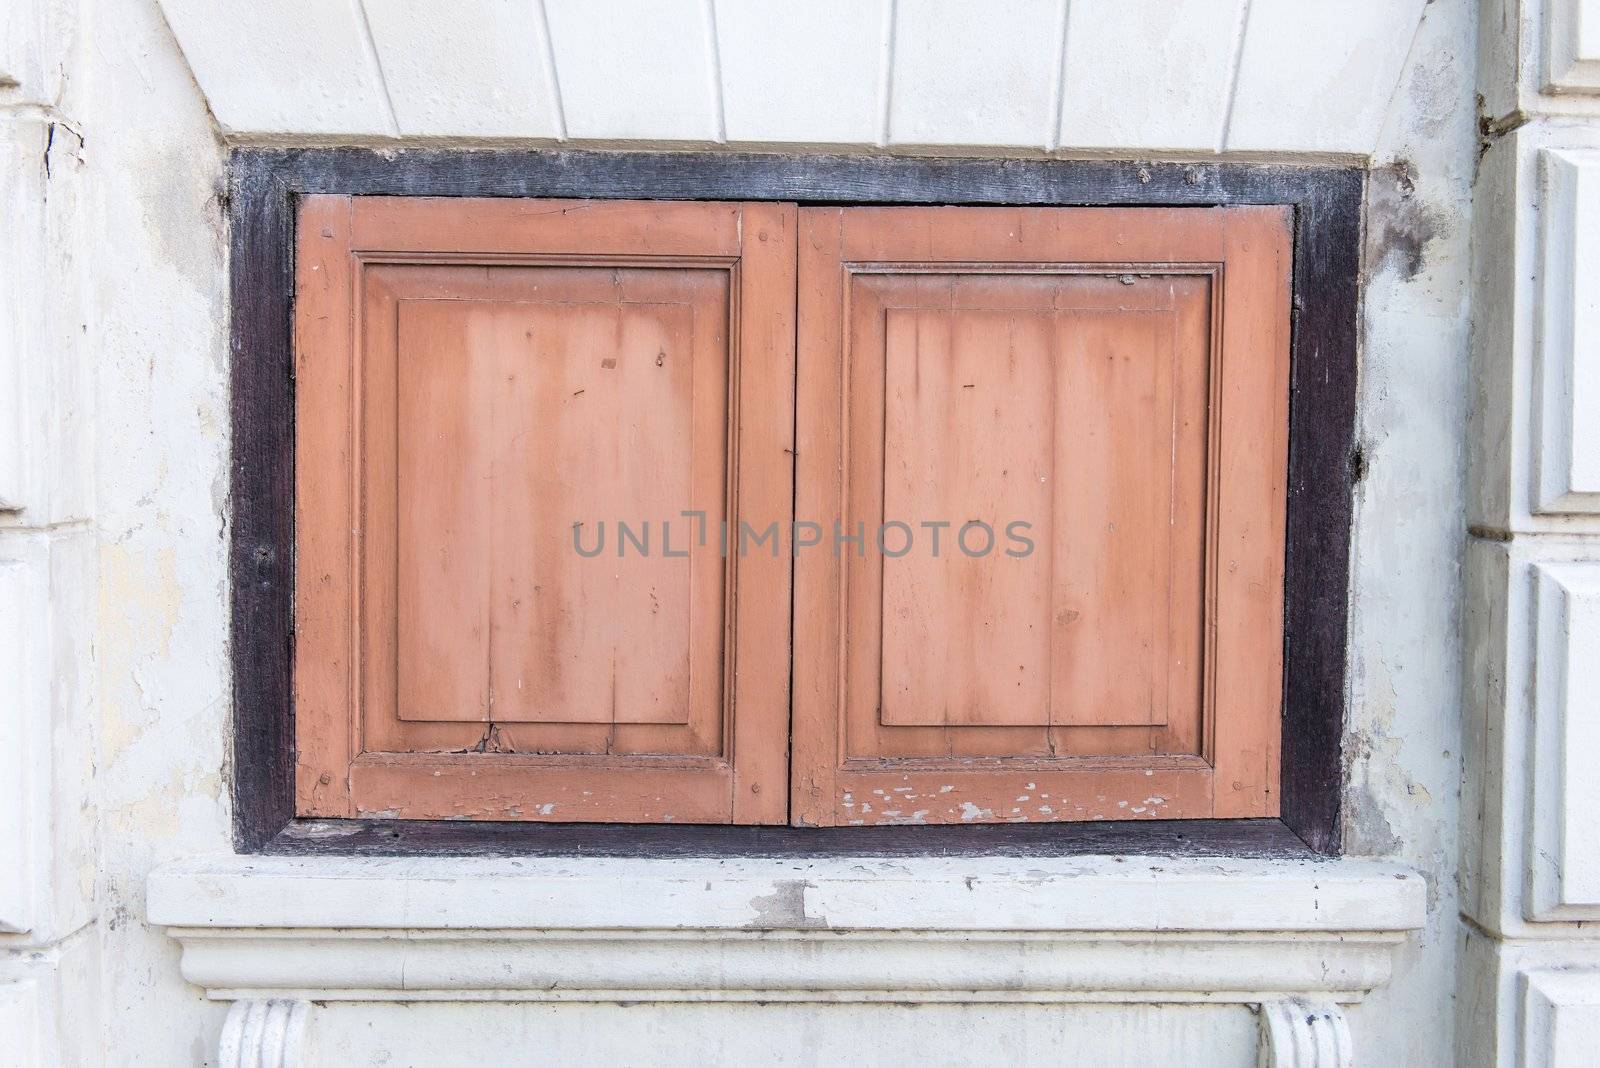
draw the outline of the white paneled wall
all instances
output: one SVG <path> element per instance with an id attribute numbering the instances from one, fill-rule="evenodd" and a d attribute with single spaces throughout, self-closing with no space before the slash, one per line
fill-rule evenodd
<path id="1" fill-rule="evenodd" d="M 889 45 L 891 60 L 887 139 L 890 144 L 1047 147 L 1054 139 L 1065 4 L 1058 0 L 991 0 L 978 6 L 958 0 L 898 0 Z"/>
<path id="2" fill-rule="evenodd" d="M 803 4 L 763 0 L 262 0 L 160 0 L 220 126 L 233 136 L 312 135 L 497 138 L 579 142 L 793 144 L 924 149 L 1205 154 L 1231 151 L 1370 155 L 1426 0 L 1345 0 L 1339 4 L 1278 0 L 829 0 Z"/>
<path id="3" fill-rule="evenodd" d="M 307 134 L 394 135 L 396 126 L 363 6 L 355 0 L 228 0 L 224 3 L 198 0 L 162 5 L 171 29 L 184 44 L 184 53 L 218 120 L 226 129 L 268 133 L 294 131 Z M 447 68 L 431 73 L 436 78 L 447 73 L 452 93 L 462 93 L 476 74 Z M 474 5 L 455 5 L 461 11 Z"/>
<path id="4" fill-rule="evenodd" d="M 1548 149 L 1540 153 L 1544 197 L 1541 323 L 1536 350 L 1537 428 L 1535 511 L 1542 513 L 1600 513 L 1600 284 L 1600 159 L 1600 151 L 1564 151 Z"/>
<path id="5" fill-rule="evenodd" d="M 1159 0 L 1071 0 L 1068 10 L 1058 144 L 1067 146 L 1210 151 L 1222 149 L 1249 0 L 1195 0 L 1181 5 Z M 1148 91 L 1152 84 L 1164 87 L 1158 95 Z"/>
<path id="6" fill-rule="evenodd" d="M 1530 920 L 1600 920 L 1600 837 L 1595 822 L 1600 813 L 1600 777 L 1592 773 L 1593 762 L 1600 749 L 1600 642 L 1600 561 L 1584 562 L 1544 562 L 1535 566 L 1534 680 L 1533 831 L 1528 858 L 1531 891 L 1526 913 Z"/>
<path id="7" fill-rule="evenodd" d="M 1600 4 L 1589 0 L 1486 0 L 1480 12 L 1480 73 L 1487 132 L 1475 187 L 1475 427 L 1470 436 L 1473 492 L 1467 572 L 1468 810 L 1481 818 L 1467 827 L 1465 911 L 1476 926 L 1461 979 L 1461 1032 L 1470 1062 L 1558 1068 L 1593 1065 L 1600 1031 L 1600 777 L 1593 766 L 1600 743 L 1600 238 Z"/>
<path id="8" fill-rule="evenodd" d="M 561 103 L 557 95 L 547 31 L 540 3 L 508 0 L 471 4 L 440 4 L 433 0 L 368 0 L 364 11 L 398 133 L 441 136 L 547 138 L 562 137 Z M 446 69 L 454 74 L 447 81 L 438 75 Z"/>
<path id="9" fill-rule="evenodd" d="M 0 1063 L 27 1066 L 84 1063 L 65 1043 L 57 1008 L 70 1004 L 84 1013 L 72 1023 L 93 1035 L 98 1026 L 92 976 L 77 967 L 95 920 L 95 808 L 93 800 L 93 641 L 97 564 L 93 532 L 92 385 L 81 300 L 82 150 L 82 125 L 64 100 L 79 44 L 77 0 L 11 1 L 0 6 Z"/>
<path id="10" fill-rule="evenodd" d="M 721 97 L 713 9 L 706 0 L 544 0 L 567 134 L 574 139 L 606 141 L 657 139 L 702 142 L 723 141 Z"/>
<path id="11" fill-rule="evenodd" d="M 802 4 L 786 0 L 745 0 L 715 4 L 725 132 L 730 143 L 876 144 L 882 139 L 888 64 L 886 45 L 892 0 L 815 0 Z"/>
<path id="12" fill-rule="evenodd" d="M 1342 0 L 1338 3 L 1307 3 L 1302 0 L 1251 0 L 1237 73 L 1237 84 L 1225 142 L 1229 149 L 1267 151 L 1281 149 L 1285 129 L 1297 129 L 1296 148 L 1333 152 L 1376 141 L 1425 0 Z"/>
<path id="13" fill-rule="evenodd" d="M 1600 1046 L 1600 969 L 1585 968 L 1576 970 L 1537 969 L 1526 972 L 1523 1005 L 1529 1039 L 1522 1052 L 1519 1068 L 1575 1068 L 1593 1063 L 1596 1051 Z"/>

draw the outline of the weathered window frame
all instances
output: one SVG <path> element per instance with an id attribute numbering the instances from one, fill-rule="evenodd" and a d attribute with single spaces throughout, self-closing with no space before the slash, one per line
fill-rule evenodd
<path id="1" fill-rule="evenodd" d="M 1139 852 L 1333 854 L 1339 852 L 1350 534 L 1356 463 L 1353 443 L 1358 349 L 1360 236 L 1366 174 L 1354 168 L 1247 165 L 706 153 L 414 151 L 396 153 L 343 149 L 236 149 L 229 181 L 232 414 L 230 542 L 234 837 L 242 852 L 477 852 L 691 854 L 738 853 Z M 1281 803 L 1280 819 L 909 828 L 702 827 L 339 820 L 339 827 L 295 821 L 291 656 L 294 574 L 294 400 L 291 346 L 295 197 L 312 193 L 716 200 L 779 200 L 810 204 L 889 204 L 1179 206 L 1278 204 L 1295 208 Z"/>

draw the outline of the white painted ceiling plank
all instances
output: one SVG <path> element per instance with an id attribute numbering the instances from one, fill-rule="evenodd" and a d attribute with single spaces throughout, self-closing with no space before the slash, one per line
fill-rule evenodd
<path id="1" fill-rule="evenodd" d="M 1245 0 L 1070 0 L 1059 145 L 1063 148 L 1216 151 L 1224 124 Z"/>
<path id="2" fill-rule="evenodd" d="M 1342 0 L 1338 3 L 1307 3 L 1302 0 L 1251 0 L 1225 149 L 1236 151 L 1315 152 L 1370 154 L 1374 148 L 1427 0 Z"/>
<path id="3" fill-rule="evenodd" d="M 162 9 L 220 125 L 229 132 L 364 135 L 391 135 L 392 125 L 380 75 L 367 57 L 362 15 L 356 0 L 327 0 L 313 4 L 290 0 L 161 0 Z"/>
<path id="4" fill-rule="evenodd" d="M 992 0 L 978 5 L 959 0 L 899 0 L 896 14 L 888 139 L 892 144 L 1047 148 L 1053 142 L 1059 48 L 1060 3 L 1056 0 Z"/>
<path id="5" fill-rule="evenodd" d="M 401 135 L 559 138 L 559 115 L 546 63 L 542 21 L 537 4 L 528 0 L 455 0 L 444 6 L 434 0 L 365 0 L 366 13 Z"/>
<path id="6" fill-rule="evenodd" d="M 546 0 L 557 79 L 569 137 L 588 140 L 676 140 L 713 142 L 720 138 L 713 67 L 705 11 L 701 0 Z"/>
<path id="7" fill-rule="evenodd" d="M 812 0 L 804 5 L 785 0 L 717 0 L 716 15 L 728 141 L 748 143 L 781 142 L 824 144 L 872 144 L 878 136 L 879 88 L 883 75 L 887 0 Z"/>

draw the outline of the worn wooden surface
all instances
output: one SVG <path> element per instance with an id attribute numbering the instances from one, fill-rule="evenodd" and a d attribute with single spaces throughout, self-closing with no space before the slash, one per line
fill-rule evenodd
<path id="1" fill-rule="evenodd" d="M 1287 209 L 1261 206 L 1200 209 L 810 208 L 802 209 L 797 513 L 830 529 L 876 531 L 885 520 L 948 523 L 941 556 L 927 542 L 899 559 L 851 550 L 798 556 L 793 818 L 807 825 L 1032 821 L 1276 815 L 1281 696 L 1282 511 L 1286 440 L 1290 244 Z M 1002 530 L 1012 518 L 1028 521 L 1044 548 L 1024 558 L 965 552 L 958 529 L 974 521 Z"/>
<path id="2" fill-rule="evenodd" d="M 499 855 L 700 857 L 729 856 L 822 857 L 833 856 L 1059 856 L 1083 854 L 1138 855 L 1180 854 L 1227 857 L 1313 857 L 1301 838 L 1276 819 L 1249 819 L 950 826 L 809 828 L 732 826 L 686 826 L 382 820 L 296 821 L 283 828 L 265 848 L 266 852 L 293 855 L 345 854 L 392 855 L 436 854 L 471 856 Z"/>
<path id="3" fill-rule="evenodd" d="M 809 203 L 899 203 L 1105 205 L 1284 204 L 1294 208 L 1295 246 L 1290 466 L 1287 497 L 1282 822 L 1319 853 L 1338 852 L 1342 730 L 1346 700 L 1346 639 L 1361 214 L 1366 179 L 1360 169 L 1277 165 L 951 159 L 725 153 L 499 152 L 428 151 L 385 153 L 364 149 L 244 149 L 232 154 L 230 187 L 233 417 L 230 534 L 234 719 L 235 841 L 241 849 L 263 849 L 290 820 L 293 812 L 293 706 L 289 689 L 293 560 L 293 402 L 290 350 L 294 198 L 316 192 L 418 196 L 788 199 Z"/>
<path id="4" fill-rule="evenodd" d="M 359 560 L 355 535 L 360 523 L 352 476 L 358 459 L 350 421 L 359 390 L 353 359 L 355 319 L 352 303 L 355 265 L 350 254 L 351 201 L 348 197 L 318 196 L 300 202 L 297 246 L 297 301 L 302 313 L 295 319 L 295 480 L 292 500 L 295 523 L 294 700 L 296 812 L 336 816 L 355 815 L 346 780 L 348 766 L 359 750 L 356 676 L 362 656 L 358 632 L 352 625 L 359 606 Z"/>
<path id="5" fill-rule="evenodd" d="M 394 556 L 373 560 L 374 578 L 396 574 L 397 719 L 521 723 L 688 723 L 691 705 L 717 705 L 721 692 L 723 584 L 719 554 L 679 529 L 674 557 L 665 555 L 659 524 L 687 507 L 706 512 L 713 525 L 726 517 L 726 274 L 718 271 L 502 268 L 491 288 L 477 283 L 481 268 L 438 268 L 439 299 L 399 298 L 397 337 L 367 362 L 392 362 L 395 390 L 372 392 L 368 404 L 397 403 L 389 449 L 395 452 Z M 619 521 L 638 533 L 650 525 L 649 556 L 635 545 L 619 557 Z M 580 556 L 574 547 L 574 527 L 596 557 Z M 537 737 L 525 737 L 526 748 L 547 748 Z"/>
<path id="6" fill-rule="evenodd" d="M 299 540 L 308 552 L 297 575 L 297 611 L 310 625 L 297 640 L 299 815 L 614 821 L 775 822 L 786 817 L 788 563 L 770 554 L 724 559 L 716 532 L 724 520 L 786 524 L 792 504 L 793 206 L 559 201 L 403 200 L 320 195 L 304 198 L 297 300 L 299 421 L 307 436 L 298 470 Z M 588 525 L 590 546 L 607 530 L 610 541 L 596 558 L 575 552 L 573 531 Z M 661 525 L 676 524 L 677 550 L 669 556 Z M 621 523 L 644 538 L 623 551 Z M 750 654 L 733 656 L 738 628 Z"/>

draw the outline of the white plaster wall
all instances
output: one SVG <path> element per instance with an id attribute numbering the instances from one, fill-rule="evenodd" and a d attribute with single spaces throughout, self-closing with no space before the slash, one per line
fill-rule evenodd
<path id="1" fill-rule="evenodd" d="M 456 0 L 446 6 L 419 0 L 160 0 L 223 130 L 234 140 L 490 137 L 591 144 L 664 140 L 701 144 L 835 144 L 909 150 L 931 147 L 991 154 L 1040 153 L 1293 154 L 1351 158 L 1371 155 L 1426 0 L 1183 0 L 828 0 L 803 4 L 764 0 Z"/>
<path id="2" fill-rule="evenodd" d="M 98 1056 L 107 1064 L 202 1065 L 212 1054 L 223 1013 L 179 977 L 175 942 L 143 922 L 143 879 L 160 860 L 229 849 L 226 740 L 228 724 L 225 558 L 227 423 L 224 226 L 215 194 L 224 158 L 216 122 L 154 0 L 85 0 L 86 42 L 67 96 L 85 134 L 85 201 L 78 247 L 84 278 L 84 345 L 92 355 L 98 610 L 93 643 L 100 718 L 93 767 L 99 823 L 92 938 L 99 948 Z M 1399 74 L 1373 118 L 1356 109 L 1367 147 L 1340 140 L 1340 154 L 1375 153 L 1359 428 L 1370 472 L 1360 490 L 1356 525 L 1348 844 L 1353 852 L 1398 860 L 1422 870 L 1430 885 L 1430 927 L 1402 952 L 1393 983 L 1350 1012 L 1361 1065 L 1451 1065 L 1460 690 L 1458 639 L 1468 304 L 1469 191 L 1476 149 L 1473 102 L 1474 6 L 1471 0 L 1437 0 L 1381 27 Z M 490 1064 L 496 1033 L 515 1041 L 508 1063 L 603 1062 L 614 1033 L 660 1050 L 737 1022 L 775 1054 L 803 1063 L 834 1063 L 852 1048 L 895 1061 L 895 1043 L 928 1042 L 930 1011 L 706 1009 L 429 1008 L 429 1046 L 393 1028 L 417 1013 L 344 1006 L 313 1025 L 343 1056 L 327 1063 L 433 1063 L 429 1051 Z M 335 57 L 338 77 L 301 98 L 251 80 L 249 70 L 196 72 L 228 93 L 228 106 L 262 108 L 253 131 L 323 140 L 395 135 L 576 136 L 744 140 L 739 108 L 725 103 L 720 135 L 711 110 L 588 112 L 583 120 L 535 103 L 511 130 L 486 124 L 492 86 L 465 112 L 454 101 L 387 105 L 370 91 L 370 62 L 385 49 L 385 13 Z M 952 1011 L 948 1057 L 989 1049 L 993 1060 L 1043 1064 L 1082 1049 L 1103 1063 L 1168 1063 L 1171 1050 L 1198 1046 L 1215 1064 L 1250 1064 L 1248 1018 L 1227 1009 Z M 872 149 L 884 136 L 881 74 L 828 81 L 849 96 L 812 115 L 802 67 L 789 54 L 773 60 L 792 96 L 794 139 Z M 1051 90 L 1027 89 L 1043 102 L 995 117 L 992 133 L 919 127 L 925 107 L 910 64 L 896 83 L 891 137 L 1013 152 L 1024 135 L 1040 151 L 1051 148 Z M 1337 121 L 1296 110 L 1240 83 L 1253 151 L 1322 153 Z M 285 45 L 281 32 L 213 13 L 198 31 Z M 537 50 L 493 61 L 534 65 L 521 73 L 536 100 L 551 74 Z M 1010 1020 L 1017 1013 L 1024 1039 L 971 1032 Z M 321 14 L 344 39 L 347 6 L 330 3 Z M 250 18 L 271 19 L 284 5 L 260 0 Z M 1046 38 L 1059 28 L 1048 4 L 1037 25 Z M 792 53 L 817 51 L 816 41 L 794 37 Z M 551 1 L 543 8 L 557 24 L 568 6 Z M 1333 78 L 1323 95 L 1356 91 Z M 1203 92 L 1183 106 L 1215 108 Z M 731 17 L 716 32 L 742 32 Z"/>
<path id="3" fill-rule="evenodd" d="M 413 1026 L 414 1008 L 389 1005 L 337 1006 L 315 1011 L 306 1037 L 309 1048 L 329 1052 L 339 1065 L 403 1064 L 429 1068 L 465 1068 L 567 1065 L 621 1066 L 645 1063 L 672 1068 L 719 1066 L 790 1068 L 921 1068 L 963 1065 L 1029 1066 L 1093 1064 L 1098 1068 L 1149 1068 L 1153 1065 L 1180 1065 L 1184 1068 L 1254 1068 L 1256 1021 L 1245 1007 L 1049 1005 L 894 1006 L 550 1005 L 491 1006 L 433 1014 L 426 1028 Z M 404 1050 L 393 1040 L 398 1033 L 408 1035 Z"/>
<path id="4" fill-rule="evenodd" d="M 98 896 L 102 968 L 99 990 L 104 1019 L 100 1053 L 106 1065 L 199 1065 L 211 1063 L 223 1014 L 180 980 L 174 947 L 142 922 L 144 873 L 164 858 L 230 848 L 225 746 L 229 717 L 224 526 L 228 437 L 224 229 L 217 193 L 223 158 L 208 111 L 155 5 L 143 0 L 86 0 L 85 18 L 90 42 L 79 99 L 91 172 L 80 255 L 85 259 L 88 341 L 96 367 L 95 477 L 99 563 L 97 661 L 101 725 L 96 765 L 100 812 Z"/>
<path id="5" fill-rule="evenodd" d="M 0 1060 L 12 1044 L 45 1063 L 97 1057 L 100 1034 L 95 913 L 96 845 L 92 781 L 95 714 L 92 651 L 97 558 L 88 431 L 93 418 L 91 357 L 83 341 L 79 247 L 86 185 L 78 120 L 67 97 L 83 44 L 71 0 L 0 8 Z"/>
<path id="6" fill-rule="evenodd" d="M 1347 740 L 1346 846 L 1354 853 L 1403 859 L 1429 876 L 1430 925 L 1397 959 L 1394 980 L 1351 1013 L 1352 1031 L 1365 1064 L 1454 1065 L 1449 1034 L 1459 929 L 1456 883 L 1461 752 L 1460 631 L 1470 308 L 1470 201 L 1475 159 L 1473 3 L 1441 0 L 1428 6 L 1385 122 L 1370 181 L 1358 436 L 1367 472 L 1357 491 L 1352 573 L 1351 703 Z"/>

